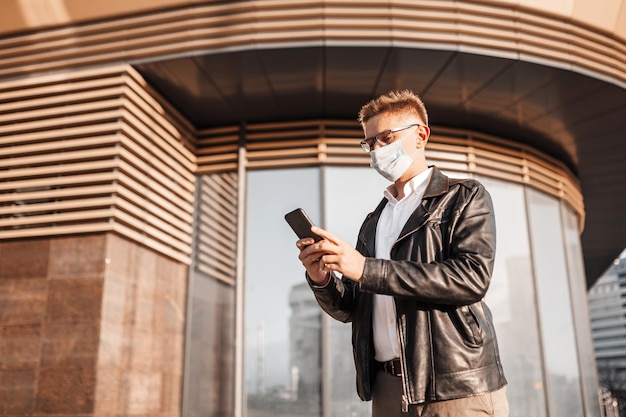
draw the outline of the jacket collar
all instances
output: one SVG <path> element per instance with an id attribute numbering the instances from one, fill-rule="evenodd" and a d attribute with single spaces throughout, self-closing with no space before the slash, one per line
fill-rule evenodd
<path id="1" fill-rule="evenodd" d="M 436 166 L 432 166 L 433 170 L 430 180 L 425 190 L 421 203 L 409 218 L 398 238 L 398 241 L 408 234 L 420 228 L 426 221 L 431 213 L 427 209 L 427 199 L 445 194 L 449 188 L 449 178 L 436 168 Z M 388 201 L 386 198 L 383 198 L 374 211 L 368 215 L 364 223 L 359 239 L 366 248 L 369 256 L 375 256 L 375 243 L 376 227 L 381 214 Z"/>
<path id="2" fill-rule="evenodd" d="M 449 178 L 440 171 L 438 169 L 436 166 L 432 166 L 433 170 L 431 178 L 424 193 L 423 198 L 428 198 L 438 196 L 444 194 L 448 191 L 449 187 Z"/>

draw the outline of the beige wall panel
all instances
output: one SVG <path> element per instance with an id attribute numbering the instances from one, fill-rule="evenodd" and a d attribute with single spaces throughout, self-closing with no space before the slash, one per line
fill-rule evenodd
<path id="1" fill-rule="evenodd" d="M 180 7 L 209 6 L 216 2 L 209 0 L 112 0 L 105 2 L 94 2 L 83 0 L 3 0 L 0 16 L 0 33 L 8 34 L 57 27 L 65 27 L 81 23 L 90 22 L 118 17 L 154 12 Z M 464 10 L 468 8 L 493 13 L 493 6 L 502 5 L 502 10 L 517 13 L 516 9 L 534 11 L 554 17 L 571 18 L 604 31 L 608 31 L 624 37 L 625 27 L 617 17 L 623 7 L 624 0 L 604 0 L 601 7 L 596 7 L 597 2 L 593 0 L 493 0 L 481 2 L 423 1 L 418 2 L 402 0 L 369 2 L 372 7 L 387 7 L 402 8 L 419 6 L 425 14 L 430 11 L 452 9 Z M 253 13 L 257 15 L 256 21 L 263 21 L 263 14 L 278 7 L 286 7 L 282 2 L 270 1 L 234 2 L 218 8 L 223 10 L 231 8 L 241 15 Z M 364 11 L 362 1 L 351 1 L 328 0 L 316 2 L 299 2 L 308 7 L 309 12 L 317 14 L 323 11 L 325 13 L 342 8 L 348 12 L 346 16 L 354 15 L 356 7 L 361 15 Z M 289 3 L 295 6 L 295 1 Z M 293 14 L 293 7 L 289 13 Z M 380 14 L 373 10 L 376 15 Z"/>
<path id="2" fill-rule="evenodd" d="M 552 0 L 548 1 L 544 0 L 521 0 L 519 4 L 523 7 L 529 7 L 543 12 L 544 13 L 554 14 L 565 17 L 570 17 L 573 12 L 575 0 Z"/>
<path id="3" fill-rule="evenodd" d="M 603 0 L 599 2 L 598 0 L 576 0 L 574 5 L 573 14 L 573 19 L 589 25 L 597 27 L 602 31 L 612 33 L 616 31 L 617 27 L 618 14 L 624 0 Z"/>
<path id="4" fill-rule="evenodd" d="M 7 33 L 24 31 L 71 24 L 92 20 L 99 20 L 113 17 L 193 4 L 202 1 L 196 0 L 114 0 L 100 1 L 78 0 L 2 0 L 2 13 L 0 13 L 0 33 Z"/>
<path id="5" fill-rule="evenodd" d="M 626 39 L 626 2 L 623 1 L 620 6 L 614 30 L 615 35 L 623 39 Z"/>
<path id="6" fill-rule="evenodd" d="M 544 5 L 541 0 L 468 2 L 395 0 L 391 2 L 368 2 L 357 8 L 355 1 L 328 0 L 324 2 L 299 1 L 287 2 L 268 0 L 216 4 L 211 2 L 157 10 L 149 13 L 79 25 L 70 24 L 54 29 L 0 38 L 0 76 L 12 77 L 29 73 L 154 57 L 166 54 L 225 48 L 273 47 L 278 42 L 301 42 L 331 45 L 357 44 L 445 48 L 517 58 L 516 53 L 531 61 L 550 59 L 554 65 L 577 66 L 626 81 L 623 61 L 612 56 L 623 56 L 624 42 L 609 33 L 618 23 L 619 0 L 609 0 L 616 17 L 610 29 L 598 16 L 593 21 L 573 19 L 575 5 L 577 15 L 604 16 L 600 11 L 588 13 L 589 1 L 553 0 Z M 593 50 L 594 57 L 584 53 L 588 49 Z"/>

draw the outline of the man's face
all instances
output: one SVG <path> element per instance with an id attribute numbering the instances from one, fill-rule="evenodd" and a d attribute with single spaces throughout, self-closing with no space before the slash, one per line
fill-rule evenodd
<path id="1" fill-rule="evenodd" d="M 396 129 L 415 124 L 420 122 L 416 117 L 409 115 L 399 115 L 387 113 L 382 113 L 369 119 L 365 125 L 365 137 L 370 138 L 389 130 Z M 398 131 L 393 133 L 393 142 L 401 140 L 404 148 L 407 154 L 411 155 L 415 152 L 416 144 L 416 140 L 409 140 L 409 136 L 416 138 L 419 127 L 414 127 Z M 381 144 L 377 142 L 373 142 L 373 150 L 380 148 Z"/>

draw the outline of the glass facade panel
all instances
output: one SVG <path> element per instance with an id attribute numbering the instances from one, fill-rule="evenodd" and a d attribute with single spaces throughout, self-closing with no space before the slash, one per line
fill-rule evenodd
<path id="1" fill-rule="evenodd" d="M 507 390 L 511 417 L 534 416 L 539 417 L 546 416 L 546 409 L 538 326 L 535 304 L 535 290 L 533 282 L 532 265 L 526 216 L 524 190 L 523 186 L 487 178 L 478 178 L 485 186 L 492 197 L 496 216 L 497 238 L 496 256 L 492 281 L 486 297 L 486 301 L 493 314 L 504 370 L 509 384 Z"/>
<path id="2" fill-rule="evenodd" d="M 296 238 L 282 217 L 285 213 L 297 207 L 303 207 L 314 221 L 351 244 L 355 244 L 358 231 L 365 216 L 377 206 L 388 183 L 369 167 L 324 167 L 277 170 L 250 171 L 248 175 L 245 281 L 246 285 L 245 330 L 245 380 L 247 416 L 256 417 L 278 414 L 296 416 L 369 417 L 372 403 L 360 401 L 356 394 L 350 325 L 338 322 L 322 314 L 304 279 L 304 270 L 297 259 Z M 587 372 L 591 345 L 588 322 L 578 310 L 584 301 L 584 283 L 576 215 L 562 208 L 559 200 L 519 185 L 489 178 L 479 178 L 493 197 L 498 233 L 497 253 L 493 278 L 486 300 L 493 312 L 504 368 L 509 384 L 507 390 L 512 416 L 564 417 L 597 416 L 595 371 Z"/>
<path id="3" fill-rule="evenodd" d="M 573 310 L 576 327 L 576 334 L 581 370 L 581 378 L 586 416 L 591 417 L 599 417 L 600 411 L 598 392 L 598 381 L 596 369 L 595 356 L 589 316 L 589 306 L 587 300 L 586 280 L 584 271 L 582 251 L 578 226 L 578 217 L 566 205 L 562 204 L 562 212 L 564 232 L 564 236 L 572 298 Z"/>
<path id="4" fill-rule="evenodd" d="M 357 234 L 362 223 L 368 213 L 374 210 L 383 196 L 383 191 L 390 183 L 369 167 L 349 168 L 336 167 L 338 168 L 324 168 L 324 208 L 326 228 L 346 242 L 356 245 Z M 333 417 L 369 417 L 371 413 L 371 402 L 361 402 L 356 393 L 355 374 L 351 340 L 351 326 L 325 316 L 324 320 L 328 336 L 326 342 L 328 357 L 328 375 L 324 381 L 327 385 L 330 404 L 329 415 Z"/>
<path id="5" fill-rule="evenodd" d="M 570 293 L 566 256 L 564 244 L 559 200 L 528 188 L 527 197 L 532 253 L 533 257 L 544 355 L 544 368 L 547 374 L 546 382 L 549 401 L 549 412 L 551 417 L 575 417 L 584 415 L 581 390 L 579 366 Z"/>
<path id="6" fill-rule="evenodd" d="M 287 169 L 281 170 L 252 171 L 248 173 L 246 230 L 245 295 L 245 363 L 244 367 L 247 396 L 247 417 L 263 417 L 271 415 L 310 416 L 320 416 L 321 352 L 320 346 L 321 332 L 320 318 L 321 312 L 305 280 L 303 267 L 297 258 L 296 237 L 283 218 L 284 214 L 298 207 L 304 208 L 315 223 L 320 224 L 320 190 L 319 169 Z"/>
<path id="7" fill-rule="evenodd" d="M 190 417 L 204 417 L 208 415 L 219 417 L 231 416 L 234 403 L 235 343 L 235 289 L 195 270 L 190 277 L 187 319 L 190 324 L 188 328 L 185 381 L 184 415 Z"/>

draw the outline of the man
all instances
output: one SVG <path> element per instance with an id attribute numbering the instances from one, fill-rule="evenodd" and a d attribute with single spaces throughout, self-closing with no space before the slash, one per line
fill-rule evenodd
<path id="1" fill-rule="evenodd" d="M 360 146 L 371 155 L 371 166 L 393 183 L 384 191 L 384 198 L 375 210 L 366 217 L 359 234 L 356 249 L 325 230 L 313 226 L 312 231 L 324 239 L 315 243 L 312 238 L 301 239 L 297 243 L 310 286 L 323 310 L 339 321 L 352 322 L 354 356 L 357 376 L 357 391 L 362 400 L 373 400 L 372 417 L 417 416 L 508 416 L 508 404 L 505 394 L 506 381 L 503 373 L 490 311 L 482 301 L 490 282 L 495 252 L 495 222 L 490 196 L 477 180 L 452 180 L 426 163 L 425 148 L 430 134 L 427 112 L 421 99 L 410 91 L 394 91 L 372 100 L 360 109 L 359 120 L 366 135 Z M 334 272 L 342 273 L 341 280 Z"/>

